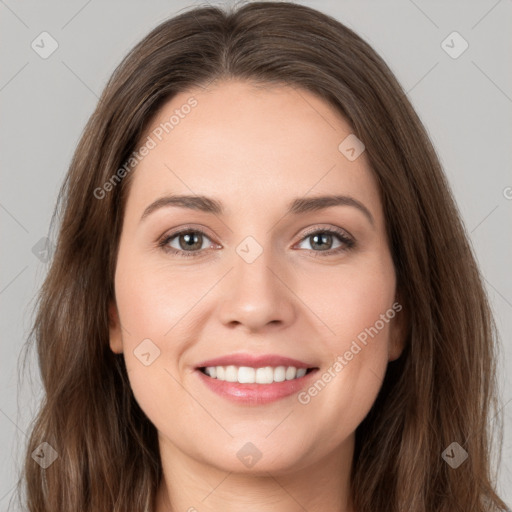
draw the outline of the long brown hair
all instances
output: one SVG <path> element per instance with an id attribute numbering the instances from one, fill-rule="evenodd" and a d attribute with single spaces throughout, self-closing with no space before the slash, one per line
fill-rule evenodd
<path id="1" fill-rule="evenodd" d="M 104 193 L 98 193 L 134 152 L 156 111 L 177 93 L 221 79 L 241 79 L 260 84 L 285 84 L 316 93 L 344 116 L 363 143 L 381 194 L 400 297 L 410 326 L 404 351 L 398 360 L 389 363 L 383 386 L 370 412 L 357 429 L 352 474 L 352 491 L 357 512 L 474 512 L 493 511 L 507 506 L 495 494 L 491 434 L 498 401 L 495 366 L 497 333 L 475 259 L 448 184 L 425 129 L 390 69 L 369 45 L 342 23 L 313 9 L 293 3 L 254 2 L 234 8 L 202 7 L 191 9 L 159 25 L 128 54 L 113 73 L 80 140 L 60 192 L 52 223 L 57 217 L 60 222 L 55 254 L 38 298 L 37 313 L 29 341 L 35 340 L 45 396 L 31 429 L 22 478 L 25 508 L 31 512 L 152 512 L 162 475 L 156 429 L 138 406 L 130 387 L 122 355 L 115 354 L 109 349 L 108 306 L 115 299 L 113 280 L 125 202 L 133 173 L 128 173 Z M 44 470 L 31 454 L 46 442 L 59 454 L 57 460 Z M 469 455 L 456 470 L 442 458 L 442 453 L 454 442 Z"/>

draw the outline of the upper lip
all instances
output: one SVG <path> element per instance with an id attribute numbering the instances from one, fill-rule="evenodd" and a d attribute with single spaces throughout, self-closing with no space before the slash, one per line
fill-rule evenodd
<path id="1" fill-rule="evenodd" d="M 269 366 L 275 367 L 280 366 L 292 366 L 298 368 L 314 368 L 314 365 L 295 359 L 274 354 L 256 355 L 239 353 L 219 357 L 201 362 L 195 367 L 199 368 L 219 366 L 243 366 L 257 368 Z"/>

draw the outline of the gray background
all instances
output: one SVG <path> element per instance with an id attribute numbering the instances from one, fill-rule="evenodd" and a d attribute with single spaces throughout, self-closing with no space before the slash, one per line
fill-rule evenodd
<path id="1" fill-rule="evenodd" d="M 110 74 L 130 48 L 157 24 L 196 2 L 75 0 L 65 2 L 0 0 L 0 120 L 0 167 L 1 171 L 0 214 L 2 237 L 0 272 L 1 336 L 0 391 L 0 510 L 6 510 L 15 484 L 28 429 L 42 395 L 35 358 L 18 384 L 19 354 L 32 322 L 34 297 L 48 267 L 31 249 L 46 235 L 59 188 L 78 139 Z M 506 370 L 512 368 L 512 282 L 509 264 L 512 260 L 512 177 L 511 170 L 512 154 L 511 0 L 437 1 L 415 0 L 357 1 L 311 0 L 298 2 L 332 15 L 360 34 L 383 57 L 402 84 L 430 134 L 450 182 L 481 267 L 501 337 L 499 364 L 502 410 L 505 426 L 499 489 L 504 500 L 512 504 L 512 399 L 512 384 Z M 455 30 L 469 43 L 469 48 L 456 59 L 448 55 L 440 44 Z M 58 42 L 58 49 L 45 60 L 30 46 L 44 30 Z M 461 49 L 459 41 L 447 43 Z"/>

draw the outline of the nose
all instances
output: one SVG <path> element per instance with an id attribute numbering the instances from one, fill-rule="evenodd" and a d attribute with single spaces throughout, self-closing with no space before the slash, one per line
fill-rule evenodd
<path id="1" fill-rule="evenodd" d="M 282 264 L 277 263 L 270 250 L 265 250 L 253 261 L 247 260 L 235 253 L 233 259 L 234 267 L 225 280 L 219 313 L 222 323 L 227 327 L 243 326 L 247 331 L 256 332 L 269 328 L 276 329 L 281 329 L 291 324 L 295 319 L 297 298 L 293 291 L 294 285 L 293 280 Z"/>

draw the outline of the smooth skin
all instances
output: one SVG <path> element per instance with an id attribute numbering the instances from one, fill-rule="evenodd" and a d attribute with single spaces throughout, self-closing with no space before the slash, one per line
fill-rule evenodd
<path id="1" fill-rule="evenodd" d="M 144 157 L 135 170 L 126 206 L 115 275 L 116 303 L 111 305 L 110 349 L 123 353 L 135 398 L 158 431 L 164 477 L 158 493 L 156 511 L 239 512 L 354 511 L 349 485 L 356 429 L 376 399 L 389 361 L 398 358 L 403 348 L 403 313 L 398 313 L 308 404 L 301 404 L 295 394 L 264 405 L 237 404 L 212 392 L 200 379 L 196 367 L 200 361 L 235 353 L 276 354 L 305 361 L 325 372 L 364 330 L 372 325 L 397 301 L 395 272 L 385 230 L 385 221 L 377 184 L 364 154 L 350 162 L 337 147 L 352 130 L 344 118 L 323 100 L 310 92 L 284 85 L 259 85 L 239 80 L 226 80 L 178 94 L 161 108 L 141 142 L 193 96 L 198 104 Z M 216 214 L 174 206 L 160 207 L 141 220 L 144 210 L 158 198 L 171 194 L 204 195 L 222 202 L 224 213 Z M 351 196 L 369 209 L 374 223 L 359 209 L 347 204 L 299 214 L 285 213 L 290 200 L 332 194 Z M 239 255 L 236 247 L 250 235 L 264 251 L 251 264 Z M 158 241 L 184 227 L 204 231 L 192 249 L 179 234 L 167 242 L 168 252 Z M 144 365 L 133 351 L 147 338 L 161 351 L 151 364 Z M 262 455 L 260 461 L 247 468 L 236 455 L 250 441 Z M 322 230 L 339 228 L 355 242 L 350 246 Z M 308 232 L 315 227 L 325 236 L 318 239 Z M 174 248 L 186 256 L 171 253 Z"/>

